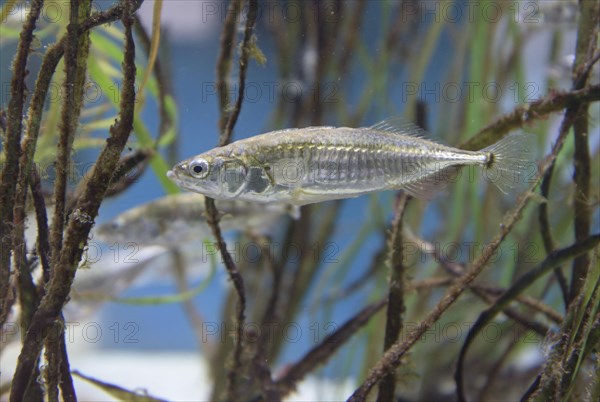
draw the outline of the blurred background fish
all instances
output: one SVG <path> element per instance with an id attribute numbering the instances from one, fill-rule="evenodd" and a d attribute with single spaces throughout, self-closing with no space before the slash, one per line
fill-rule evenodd
<path id="1" fill-rule="evenodd" d="M 180 246 L 184 243 L 205 238 L 211 236 L 211 230 L 206 220 L 205 209 L 205 198 L 202 194 L 192 193 L 180 193 L 167 196 L 145 204 L 129 209 L 110 221 L 101 225 L 96 232 L 97 238 L 108 244 L 132 242 L 140 246 L 155 245 L 163 246 L 168 248 Z M 287 214 L 295 218 L 299 217 L 299 208 L 284 204 L 272 204 L 268 205 L 237 200 L 218 201 L 217 206 L 220 213 L 220 226 L 223 231 L 248 231 L 260 234 L 267 233 L 282 216 Z"/>

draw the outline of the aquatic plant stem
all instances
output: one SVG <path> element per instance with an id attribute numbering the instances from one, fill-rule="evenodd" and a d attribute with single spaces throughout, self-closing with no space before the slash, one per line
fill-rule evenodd
<path id="1" fill-rule="evenodd" d="M 385 333 L 383 348 L 384 352 L 390 348 L 397 341 L 403 325 L 403 315 L 406 309 L 404 300 L 405 294 L 405 274 L 406 269 L 404 264 L 405 256 L 402 233 L 403 227 L 403 218 L 406 206 L 410 198 L 406 193 L 400 192 L 398 196 L 395 215 L 391 228 L 388 247 L 389 253 L 389 284 Z M 377 402 L 383 402 L 395 400 L 396 375 L 395 370 L 390 370 L 381 380 L 379 384 L 379 390 L 377 398 Z"/>
<path id="2" fill-rule="evenodd" d="M 228 80 L 231 68 L 235 38 L 236 26 L 237 19 L 241 11 L 242 0 L 233 0 L 229 3 L 227 11 L 220 42 L 219 54 L 217 61 L 217 81 L 216 83 L 218 91 L 220 116 L 219 125 L 221 135 L 219 143 L 227 143 L 227 136 L 231 134 L 226 134 L 227 122 L 229 118 L 229 87 Z"/>
<path id="3" fill-rule="evenodd" d="M 2 145 L 5 156 L 0 185 L 0 327 L 4 324 L 9 312 L 9 288 L 11 248 L 13 241 L 13 210 L 19 170 L 20 144 L 22 133 L 22 124 L 25 99 L 25 78 L 27 74 L 27 61 L 33 39 L 33 33 L 43 5 L 43 0 L 34 0 L 31 4 L 30 10 L 20 35 L 16 53 L 12 65 L 12 76 L 10 90 L 10 98 L 7 111 L 6 134 Z"/>
<path id="4" fill-rule="evenodd" d="M 63 243 L 63 233 L 67 218 L 67 183 L 74 138 L 79 124 L 79 118 L 83 105 L 83 91 L 86 77 L 87 65 L 90 44 L 89 31 L 79 34 L 79 26 L 89 18 L 91 11 L 91 0 L 71 1 L 64 53 L 65 61 L 65 79 L 63 87 L 65 97 L 62 105 L 61 120 L 59 126 L 60 133 L 59 137 L 56 161 L 56 176 L 54 190 L 54 214 L 49 235 L 51 266 L 50 279 L 57 268 Z M 50 330 L 49 334 L 45 341 L 48 368 L 46 372 L 47 390 L 50 400 L 56 400 L 58 396 L 58 388 L 61 376 L 62 346 L 64 342 L 64 321 L 61 316 L 53 324 L 54 330 Z M 68 385 L 73 383 L 69 373 L 65 381 Z M 25 171 L 24 176 L 26 181 L 29 176 Z M 35 149 L 35 143 L 30 144 L 31 148 Z M 36 136 L 30 139 L 37 140 Z"/>
<path id="5" fill-rule="evenodd" d="M 83 102 L 83 88 L 87 67 L 87 62 L 89 51 L 89 30 L 79 36 L 79 24 L 88 17 L 91 10 L 91 1 L 82 2 L 74 1 L 70 2 L 69 23 L 67 27 L 67 32 L 64 55 L 65 59 L 64 101 L 61 106 L 61 120 L 59 126 L 60 135 L 58 141 L 56 161 L 56 177 L 54 187 L 54 214 L 50 230 L 50 247 L 52 266 L 57 265 L 60 257 L 60 253 L 63 243 L 63 233 L 66 220 L 67 187 L 68 173 L 71 163 L 72 146 L 79 121 L 79 117 Z"/>
<path id="6" fill-rule="evenodd" d="M 553 92 L 545 97 L 533 102 L 529 104 L 518 106 L 514 111 L 499 118 L 494 122 L 483 128 L 458 148 L 467 150 L 479 150 L 496 142 L 511 131 L 522 127 L 531 122 L 544 117 L 552 113 L 560 111 L 574 104 L 594 102 L 600 100 L 600 84 L 595 84 L 578 90 L 563 92 Z"/>
<path id="7" fill-rule="evenodd" d="M 28 73 L 26 67 L 35 28 L 43 6 L 43 0 L 32 2 L 29 14 L 21 32 L 17 52 L 13 61 L 13 71 L 6 129 L 6 139 L 3 145 L 6 163 L 2 168 L 2 182 L 0 186 L 0 255 L 0 327 L 3 325 L 11 308 L 9 289 L 11 245 L 12 244 L 14 264 L 16 271 L 16 281 L 21 312 L 20 321 L 22 331 L 26 331 L 29 327 L 34 312 L 39 300 L 26 255 L 26 245 L 24 237 L 25 223 L 25 195 L 27 191 L 27 175 L 23 182 L 19 183 L 18 177 L 21 172 L 19 164 L 21 152 L 20 143 L 22 132 L 23 109 L 26 97 L 25 77 Z M 30 381 L 27 385 L 25 396 L 30 399 L 38 399 L 43 398 L 43 392 L 41 386 L 34 381 Z M 23 195 L 21 202 L 15 202 L 19 192 L 19 186 Z M 39 368 L 35 366 L 34 377 L 39 376 Z"/>
<path id="8" fill-rule="evenodd" d="M 221 131 L 219 139 L 219 146 L 227 145 L 231 140 L 232 132 L 238 118 L 243 103 L 247 68 L 249 60 L 249 44 L 257 17 L 258 7 L 257 0 L 248 0 L 249 8 L 239 62 L 239 68 L 238 97 L 231 113 L 228 112 L 229 99 L 228 95 L 229 89 L 227 82 L 233 51 L 233 44 L 235 37 L 235 24 L 241 9 L 241 0 L 235 0 L 230 3 L 221 40 L 221 47 L 217 67 L 217 85 L 219 89 L 220 113 L 220 125 Z M 241 369 L 244 335 L 244 331 L 246 300 L 243 277 L 240 273 L 227 248 L 219 224 L 219 215 L 213 199 L 207 197 L 205 201 L 207 221 L 217 242 L 217 246 L 220 252 L 227 271 L 238 297 L 236 319 L 236 330 L 237 336 L 232 364 L 229 368 L 227 378 L 226 400 L 239 400 L 237 381 Z"/>
<path id="9" fill-rule="evenodd" d="M 67 227 L 59 259 L 47 288 L 47 291 L 34 315 L 29 329 L 25 335 L 22 349 L 17 362 L 17 366 L 13 379 L 10 400 L 15 402 L 23 400 L 25 391 L 41 351 L 43 341 L 59 316 L 62 308 L 67 300 L 78 264 L 81 259 L 91 229 L 103 198 L 133 126 L 135 99 L 135 49 L 131 31 L 132 24 L 130 2 L 125 1 L 123 11 L 123 23 L 125 27 L 125 49 L 123 65 L 124 76 L 120 110 L 118 120 L 110 129 L 111 134 L 99 156 L 86 190 L 78 201 Z"/>
<path id="10" fill-rule="evenodd" d="M 575 184 L 574 211 L 574 229 L 576 241 L 581 242 L 589 236 L 591 228 L 592 210 L 590 202 L 591 168 L 591 160 L 588 136 L 589 130 L 588 112 L 589 104 L 580 103 L 579 111 L 573 123 L 574 141 L 575 146 L 573 160 L 573 180 Z M 589 69 L 586 65 L 591 65 L 595 62 L 593 58 L 597 50 L 598 35 L 600 22 L 600 3 L 596 1 L 580 1 L 579 5 L 581 17 L 578 26 L 575 54 L 575 61 L 573 65 L 573 89 L 577 90 L 586 86 L 589 76 Z M 570 296 L 573 300 L 581 291 L 587 272 L 590 267 L 590 258 L 587 252 L 574 259 L 572 266 L 572 274 L 570 290 Z"/>
<path id="11" fill-rule="evenodd" d="M 248 10 L 246 24 L 243 38 L 241 46 L 241 54 L 239 58 L 239 72 L 238 93 L 236 101 L 232 111 L 227 120 L 225 130 L 221 132 L 221 136 L 219 144 L 221 146 L 227 145 L 231 140 L 232 132 L 241 111 L 242 103 L 244 99 L 246 75 L 249 62 L 250 50 L 250 43 L 258 14 L 258 4 L 257 0 L 248 0 Z"/>

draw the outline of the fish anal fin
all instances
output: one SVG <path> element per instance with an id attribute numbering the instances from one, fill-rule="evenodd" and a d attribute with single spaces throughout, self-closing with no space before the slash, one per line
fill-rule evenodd
<path id="1" fill-rule="evenodd" d="M 461 168 L 458 166 L 449 166 L 439 171 L 402 185 L 399 189 L 406 191 L 407 193 L 416 198 L 430 200 L 443 192 L 448 184 L 454 181 L 459 177 L 456 171 Z"/>

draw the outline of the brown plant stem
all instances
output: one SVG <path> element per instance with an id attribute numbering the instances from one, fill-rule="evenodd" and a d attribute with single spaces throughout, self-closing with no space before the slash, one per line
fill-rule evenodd
<path id="1" fill-rule="evenodd" d="M 233 43 L 235 36 L 235 24 L 241 8 L 241 0 L 234 0 L 230 5 L 230 11 L 226 20 L 221 40 L 221 46 L 217 66 L 217 85 L 219 89 L 220 110 L 221 116 L 219 125 L 221 129 L 219 140 L 219 146 L 227 145 L 230 141 L 233 129 L 237 121 L 243 103 L 247 68 L 249 60 L 249 45 L 256 20 L 258 4 L 256 0 L 248 0 L 249 8 L 239 62 L 239 67 L 238 97 L 231 113 L 227 111 L 229 105 L 227 78 L 230 69 L 233 50 Z M 232 365 L 228 371 L 227 378 L 228 382 L 225 400 L 239 400 L 237 381 L 242 361 L 246 299 L 243 278 L 226 247 L 219 224 L 219 215 L 213 199 L 207 197 L 205 201 L 207 221 L 217 242 L 217 246 L 219 250 L 230 279 L 238 296 L 236 319 L 237 336 Z"/>
<path id="2" fill-rule="evenodd" d="M 574 139 L 575 146 L 573 160 L 574 171 L 573 178 L 575 185 L 574 212 L 574 229 L 576 242 L 581 242 L 589 236 L 591 227 L 592 209 L 590 205 L 591 165 L 591 160 L 588 136 L 589 130 L 588 114 L 589 104 L 580 102 L 579 111 L 573 123 Z M 596 1 L 580 1 L 579 5 L 581 17 L 578 26 L 575 54 L 575 61 L 573 65 L 573 89 L 577 90 L 586 86 L 589 76 L 590 66 L 597 61 L 594 57 L 597 47 L 598 35 L 600 20 L 600 3 Z M 572 266 L 572 274 L 570 292 L 571 299 L 577 297 L 583 287 L 583 282 L 590 267 L 590 258 L 587 252 L 574 259 Z"/>
<path id="3" fill-rule="evenodd" d="M 28 73 L 26 68 L 28 56 L 33 39 L 33 33 L 43 5 L 43 0 L 33 0 L 26 21 L 21 32 L 15 56 L 12 65 L 13 72 L 10 89 L 10 98 L 7 111 L 6 136 L 3 144 L 3 151 L 5 155 L 5 163 L 2 169 L 0 188 L 0 327 L 4 324 L 9 312 L 8 304 L 9 294 L 9 288 L 11 247 L 13 242 L 13 213 L 14 201 L 19 171 L 20 144 L 22 133 L 22 123 L 25 98 L 25 78 Z"/>
<path id="4" fill-rule="evenodd" d="M 15 402 L 23 400 L 24 392 L 33 372 L 34 366 L 40 354 L 43 341 L 59 316 L 69 294 L 72 282 L 100 205 L 133 126 L 135 99 L 135 50 L 131 30 L 132 23 L 130 3 L 125 1 L 123 23 L 125 27 L 125 49 L 123 65 L 124 76 L 119 118 L 110 130 L 110 136 L 98 159 L 87 187 L 78 202 L 67 227 L 58 263 L 55 267 L 47 291 L 34 315 L 29 329 L 25 335 L 22 349 L 17 362 L 17 366 L 13 379 L 10 400 Z"/>
<path id="5" fill-rule="evenodd" d="M 236 101 L 232 111 L 227 120 L 225 128 L 221 133 L 219 144 L 221 146 L 228 144 L 231 140 L 232 132 L 241 111 L 242 102 L 244 101 L 246 75 L 249 62 L 250 48 L 250 43 L 252 36 L 258 13 L 258 0 L 248 0 L 248 10 L 246 24 L 243 38 L 241 46 L 241 54 L 239 58 L 239 72 L 238 93 Z"/>
<path id="6" fill-rule="evenodd" d="M 398 196 L 395 216 L 393 221 L 390 235 L 388 248 L 389 252 L 389 269 L 390 273 L 386 322 L 384 342 L 383 347 L 384 352 L 390 348 L 398 340 L 403 324 L 403 315 L 405 311 L 404 296 L 405 298 L 405 280 L 406 270 L 404 262 L 405 256 L 402 233 L 404 212 L 410 197 L 402 191 Z M 379 384 L 379 389 L 377 399 L 378 402 L 385 402 L 395 399 L 396 377 L 395 370 L 391 370 L 388 374 L 384 376 Z"/>
<path id="7" fill-rule="evenodd" d="M 533 102 L 529 104 L 519 106 L 512 112 L 501 117 L 494 122 L 482 129 L 458 148 L 469 150 L 479 150 L 496 142 L 509 132 L 516 129 L 522 128 L 525 124 L 555 112 L 558 112 L 568 107 L 576 104 L 594 102 L 600 100 L 600 84 L 596 84 L 582 89 L 565 92 L 559 92 L 551 93 L 545 97 Z"/>
<path id="8" fill-rule="evenodd" d="M 83 87 L 87 66 L 87 58 L 89 51 L 89 30 L 80 37 L 79 32 L 80 22 L 88 16 L 91 10 L 91 3 L 89 0 L 81 3 L 77 1 L 70 2 L 70 19 L 67 28 L 65 47 L 65 80 L 63 85 L 65 96 L 62 106 L 61 119 L 59 126 L 60 133 L 59 137 L 56 162 L 56 176 L 54 190 L 54 214 L 50 231 L 50 242 L 52 263 L 57 264 L 62 246 L 64 228 L 66 217 L 66 200 L 68 173 L 73 143 L 83 101 Z"/>
<path id="9" fill-rule="evenodd" d="M 216 84 L 219 92 L 219 109 L 221 113 L 219 124 L 221 135 L 220 144 L 227 140 L 227 135 L 225 132 L 229 115 L 228 111 L 230 103 L 228 78 L 231 68 L 235 38 L 236 22 L 241 10 L 242 0 L 233 0 L 229 3 L 220 43 L 220 48 L 217 63 L 217 80 Z"/>
<path id="10" fill-rule="evenodd" d="M 25 228 L 25 215 L 24 211 L 25 195 L 27 191 L 27 175 L 21 183 L 17 177 L 22 173 L 19 168 L 20 150 L 20 141 L 22 133 L 22 118 L 25 99 L 26 95 L 25 78 L 28 73 L 26 69 L 27 61 L 37 20 L 40 15 L 43 1 L 36 1 L 32 3 L 30 13 L 21 33 L 17 52 L 13 61 L 13 75 L 11 83 L 11 96 L 8 107 L 6 134 L 6 140 L 3 145 L 6 164 L 3 168 L 0 200 L 2 221 L 0 223 L 0 326 L 4 323 L 10 309 L 8 294 L 10 271 L 10 246 L 12 241 L 14 265 L 16 269 L 18 297 L 21 308 L 21 331 L 26 331 L 29 326 L 39 299 L 30 270 L 30 263 L 26 257 L 26 246 L 24 234 Z M 32 400 L 41 400 L 43 396 L 42 388 L 37 382 L 32 381 L 28 384 L 25 396 Z M 20 205 L 14 201 L 19 192 L 22 187 L 23 199 Z M 39 369 L 36 365 L 34 376 L 39 376 Z"/>

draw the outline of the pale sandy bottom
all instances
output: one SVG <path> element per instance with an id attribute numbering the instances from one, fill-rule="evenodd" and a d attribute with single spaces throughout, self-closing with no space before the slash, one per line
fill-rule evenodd
<path id="1" fill-rule="evenodd" d="M 210 397 L 211 385 L 207 363 L 196 353 L 191 352 L 151 351 L 124 351 L 92 349 L 75 344 L 71 345 L 69 355 L 72 370 L 78 371 L 85 375 L 107 383 L 113 384 L 142 394 L 146 392 L 151 396 L 172 401 L 208 401 Z M 299 384 L 298 390 L 285 399 L 289 401 L 344 401 L 354 390 L 355 384 L 353 380 L 347 380 L 336 382 L 310 376 Z M 93 384 L 73 376 L 79 401 L 109 401 L 116 400 Z M 13 373 L 19 350 L 17 344 L 13 343 L 4 350 L 0 359 L 0 383 L 4 383 Z M 0 400 L 8 400 L 8 395 L 4 395 Z"/>

